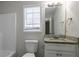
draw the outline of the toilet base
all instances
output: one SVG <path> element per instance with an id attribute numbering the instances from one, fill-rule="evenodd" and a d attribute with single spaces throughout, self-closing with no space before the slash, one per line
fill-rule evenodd
<path id="1" fill-rule="evenodd" d="M 25 57 L 35 57 L 34 53 L 26 53 L 22 56 Z"/>

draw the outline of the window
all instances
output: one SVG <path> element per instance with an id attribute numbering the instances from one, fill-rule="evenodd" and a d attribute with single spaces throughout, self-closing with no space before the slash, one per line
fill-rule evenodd
<path id="1" fill-rule="evenodd" d="M 40 6 L 35 6 L 37 7 L 33 6 L 35 7 L 28 7 L 24 8 L 24 31 L 40 31 Z"/>

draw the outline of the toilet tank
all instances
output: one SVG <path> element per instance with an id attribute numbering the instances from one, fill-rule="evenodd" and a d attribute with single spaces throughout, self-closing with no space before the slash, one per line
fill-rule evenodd
<path id="1" fill-rule="evenodd" d="M 28 53 L 32 53 L 37 52 L 38 42 L 38 40 L 25 40 L 25 48 Z"/>

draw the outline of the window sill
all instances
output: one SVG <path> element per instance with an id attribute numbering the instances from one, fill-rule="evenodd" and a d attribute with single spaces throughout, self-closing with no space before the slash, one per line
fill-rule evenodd
<path id="1" fill-rule="evenodd" d="M 25 30 L 22 32 L 42 32 L 39 30 Z"/>

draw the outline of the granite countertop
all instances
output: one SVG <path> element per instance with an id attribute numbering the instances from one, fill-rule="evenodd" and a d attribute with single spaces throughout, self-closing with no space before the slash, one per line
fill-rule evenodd
<path id="1" fill-rule="evenodd" d="M 73 37 L 65 37 L 67 38 L 63 37 L 61 37 L 55 36 L 57 37 L 53 36 L 55 37 L 51 36 L 52 37 L 47 36 L 44 38 L 44 42 L 49 43 L 58 43 L 71 44 L 77 44 L 78 43 L 78 39 Z"/>

